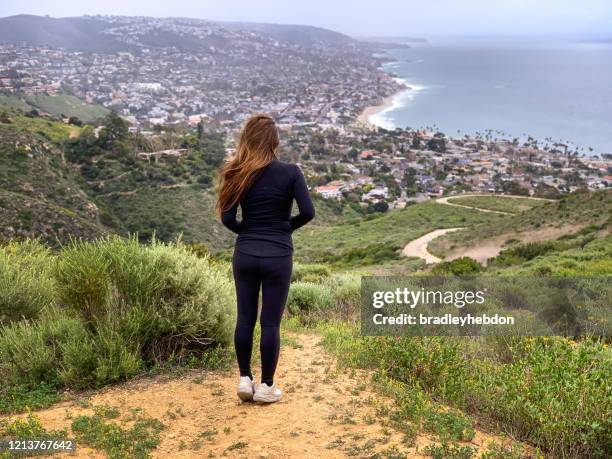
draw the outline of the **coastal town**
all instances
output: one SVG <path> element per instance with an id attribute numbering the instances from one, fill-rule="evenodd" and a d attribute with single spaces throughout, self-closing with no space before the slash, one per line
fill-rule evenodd
<path id="1" fill-rule="evenodd" d="M 282 133 L 282 155 L 301 164 L 313 192 L 323 199 L 341 201 L 357 207 L 381 211 L 448 194 L 475 192 L 551 197 L 583 188 L 595 190 L 612 186 L 612 155 L 580 156 L 567 145 L 535 139 L 507 139 L 492 131 L 455 138 L 431 130 L 411 128 L 388 130 L 369 124 L 368 117 L 382 109 L 393 95 L 407 89 L 400 80 L 380 68 L 385 60 L 379 46 L 353 40 L 323 39 L 306 44 L 284 39 L 256 30 L 237 29 L 210 21 L 186 19 L 99 16 L 107 28 L 106 33 L 125 46 L 123 50 L 82 51 L 20 43 L 0 44 L 0 94 L 11 96 L 68 94 L 115 111 L 130 124 L 130 131 L 153 137 L 171 126 L 224 133 L 229 155 L 240 124 L 253 112 L 267 112 L 275 118 Z M 137 152 L 141 160 L 172 158 L 180 161 L 185 149 Z"/>
<path id="2" fill-rule="evenodd" d="M 468 192 L 495 193 L 554 198 L 562 194 L 582 189 L 597 190 L 612 186 L 612 157 L 579 157 L 562 145 L 540 145 L 534 138 L 526 142 L 495 138 L 491 132 L 478 136 L 449 139 L 444 134 L 407 129 L 386 130 L 374 127 L 351 126 L 322 131 L 293 128 L 288 134 L 288 150 L 303 153 L 299 159 L 309 175 L 315 192 L 325 199 L 344 200 L 366 206 L 382 202 L 392 208 L 402 208 L 408 204 L 446 195 Z"/>
<path id="3" fill-rule="evenodd" d="M 124 45 L 122 51 L 108 50 L 89 52 L 23 44 L 0 44 L 0 94 L 72 94 L 88 103 L 101 105 L 117 112 L 133 125 L 146 129 L 152 125 L 185 123 L 195 125 L 202 119 L 221 127 L 234 127 L 254 112 L 265 112 L 275 116 L 279 124 L 293 125 L 306 122 L 328 125 L 346 124 L 356 117 L 363 109 L 398 91 L 402 85 L 378 68 L 383 60 L 372 56 L 371 48 L 351 39 L 324 39 L 305 44 L 280 38 L 255 30 L 238 30 L 210 21 L 187 19 L 97 16 L 97 20 L 108 27 L 105 32 Z"/>

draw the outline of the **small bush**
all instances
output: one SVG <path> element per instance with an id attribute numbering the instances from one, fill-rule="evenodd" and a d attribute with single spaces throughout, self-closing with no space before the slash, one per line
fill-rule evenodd
<path id="1" fill-rule="evenodd" d="M 178 363 L 200 359 L 204 354 L 230 342 L 234 319 L 234 290 L 226 267 L 220 263 L 211 264 L 207 257 L 199 258 L 181 244 L 163 244 L 156 242 L 143 246 L 134 239 L 111 237 L 92 242 L 76 242 L 62 249 L 57 256 L 44 255 L 54 261 L 47 263 L 53 276 L 49 281 L 53 286 L 46 307 L 39 313 L 37 319 L 14 322 L 0 329 L 0 376 L 12 387 L 33 387 L 42 382 L 53 387 L 68 386 L 78 388 L 94 387 L 128 378 L 140 371 L 166 361 Z"/>
<path id="2" fill-rule="evenodd" d="M 327 278 L 331 275 L 331 271 L 328 266 L 321 264 L 305 264 L 297 263 L 293 265 L 292 276 L 292 282 L 309 282 L 318 283 Z"/>
<path id="3" fill-rule="evenodd" d="M 375 243 L 366 246 L 353 248 L 349 249 L 337 254 L 333 254 L 328 257 L 330 262 L 340 265 L 357 266 L 364 266 L 378 264 L 391 260 L 400 259 L 399 251 L 400 247 L 392 244 Z"/>
<path id="4" fill-rule="evenodd" d="M 7 324 L 16 320 L 36 318 L 43 308 L 50 305 L 54 302 L 55 290 L 55 284 L 52 274 L 53 259 L 48 248 L 36 241 L 27 241 L 23 242 L 12 242 L 0 247 L 0 324 Z"/>
<path id="5" fill-rule="evenodd" d="M 307 282 L 297 282 L 292 284 L 289 293 L 287 303 L 287 307 L 290 313 L 295 314 L 305 313 L 307 314 L 325 310 L 331 308 L 335 303 L 333 295 L 330 288 L 324 285 Z"/>
<path id="6" fill-rule="evenodd" d="M 327 318 L 353 321 L 357 320 L 361 305 L 361 280 L 359 276 L 347 274 L 336 275 L 326 280 L 325 283 L 331 290 L 333 294 L 335 302 L 335 306 L 332 312 L 332 317 L 327 313 Z"/>
<path id="7" fill-rule="evenodd" d="M 532 242 L 519 244 L 502 251 L 498 256 L 493 259 L 493 264 L 500 267 L 511 266 L 522 264 L 539 256 L 544 255 L 560 248 L 561 243 L 557 243 L 553 241 L 543 241 L 539 242 Z"/>
<path id="8" fill-rule="evenodd" d="M 481 265 L 475 260 L 469 257 L 462 257 L 446 262 L 442 262 L 434 266 L 432 270 L 432 274 L 443 275 L 451 274 L 459 276 L 473 274 L 481 272 L 483 269 Z"/>

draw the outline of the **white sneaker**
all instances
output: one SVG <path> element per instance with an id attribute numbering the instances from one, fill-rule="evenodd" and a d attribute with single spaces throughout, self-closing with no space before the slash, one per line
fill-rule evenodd
<path id="1" fill-rule="evenodd" d="M 257 385 L 254 396 L 253 395 L 253 400 L 257 402 L 269 403 L 273 403 L 279 401 L 282 395 L 282 391 L 281 391 L 274 382 L 272 386 L 268 386 L 265 382 Z"/>
<path id="2" fill-rule="evenodd" d="M 252 379 L 247 376 L 243 376 L 245 377 L 240 377 L 237 393 L 239 397 L 242 401 L 248 401 L 253 399 L 254 389 L 254 383 Z"/>

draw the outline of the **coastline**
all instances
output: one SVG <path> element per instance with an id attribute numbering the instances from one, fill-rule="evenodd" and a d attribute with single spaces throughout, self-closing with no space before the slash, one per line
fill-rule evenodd
<path id="1" fill-rule="evenodd" d="M 373 115 L 381 112 L 393 106 L 393 102 L 396 96 L 400 94 L 404 89 L 403 89 L 395 93 L 384 98 L 380 104 L 366 107 L 358 116 L 356 120 L 357 123 L 370 128 L 377 128 L 377 126 L 369 121 L 369 118 Z"/>
<path id="2" fill-rule="evenodd" d="M 365 107 L 355 120 L 356 124 L 370 128 L 377 128 L 381 126 L 371 122 L 370 119 L 372 116 L 394 107 L 398 97 L 399 97 L 407 91 L 410 91 L 412 88 L 406 81 L 390 73 L 385 72 L 401 86 L 395 92 L 383 98 L 383 99 L 379 104 Z"/>

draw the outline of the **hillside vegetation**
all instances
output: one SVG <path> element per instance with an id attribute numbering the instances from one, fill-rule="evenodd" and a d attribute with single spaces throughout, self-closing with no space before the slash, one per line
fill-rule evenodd
<path id="1" fill-rule="evenodd" d="M 85 183 L 78 173 L 67 165 L 60 145 L 69 138 L 71 132 L 79 128 L 45 120 L 41 118 L 29 118 L 12 111 L 11 116 L 0 122 L 0 210 L 2 214 L 0 236 L 6 239 L 17 237 L 41 237 L 45 240 L 54 243 L 58 240 L 67 240 L 70 236 L 92 238 L 100 235 L 110 229 L 101 222 L 100 209 L 86 191 Z"/>
<path id="2" fill-rule="evenodd" d="M 93 242 L 69 244 L 55 255 L 37 242 L 10 243 L 0 249 L 0 373 L 3 383 L 0 393 L 0 412 L 17 408 L 22 403 L 32 406 L 42 394 L 41 404 L 60 387 L 90 388 L 125 379 L 164 363 L 206 362 L 207 355 L 219 345 L 228 346 L 231 337 L 234 318 L 234 292 L 226 267 L 216 265 L 207 258 L 199 258 L 180 244 L 163 244 L 155 241 L 144 247 L 135 239 L 124 239 L 114 236 Z"/>
<path id="3" fill-rule="evenodd" d="M 483 209 L 516 214 L 533 208 L 542 205 L 548 201 L 542 200 L 521 198 L 497 196 L 467 196 L 463 197 L 460 196 L 447 199 L 449 203 L 456 204 Z"/>
<path id="4" fill-rule="evenodd" d="M 612 190 L 603 190 L 596 192 L 580 192 L 572 193 L 552 202 L 544 202 L 530 210 L 509 216 L 502 216 L 491 223 L 474 225 L 469 231 L 463 231 L 446 235 L 433 241 L 429 247 L 430 252 L 442 257 L 458 252 L 467 247 L 473 247 L 484 244 L 488 241 L 497 241 L 501 246 L 519 242 L 524 242 L 548 240 L 584 231 L 596 230 L 605 233 L 609 232 L 612 223 L 610 211 L 612 207 Z"/>
<path id="5" fill-rule="evenodd" d="M 71 237 L 91 239 L 108 232 L 120 234 L 138 233 L 142 240 L 148 240 L 155 232 L 161 240 L 173 240 L 182 233 L 186 241 L 206 242 L 215 247 L 225 246 L 232 236 L 214 220 L 212 189 L 216 169 L 225 155 L 223 141 L 214 132 L 197 140 L 195 136 L 166 134 L 148 142 L 139 136 L 128 134 L 125 122 L 112 113 L 103 120 L 103 128 L 96 136 L 91 126 L 82 127 L 60 123 L 44 117 L 28 116 L 16 111 L 9 111 L 0 121 L 0 205 L 3 215 L 0 232 L 5 239 L 32 237 L 40 237 L 53 244 L 69 241 Z M 137 158 L 137 152 L 168 148 L 180 141 L 174 148 L 186 148 L 185 156 L 178 159 L 163 159 L 157 162 Z"/>
<path id="6" fill-rule="evenodd" d="M 57 95 L 53 96 L 40 94 L 38 95 L 13 95 L 9 96 L 5 95 L 0 95 L 0 108 L 7 108 L 16 109 L 25 112 L 30 112 L 34 110 L 47 113 L 59 117 L 75 117 L 84 122 L 93 122 L 106 116 L 109 112 L 109 110 L 99 105 L 88 104 L 74 96 L 66 95 Z"/>
<path id="7" fill-rule="evenodd" d="M 462 227 L 485 222 L 493 222 L 501 217 L 497 214 L 485 213 L 475 210 L 444 206 L 431 202 L 416 205 L 400 210 L 396 210 L 383 214 L 375 214 L 366 219 L 322 227 L 308 226 L 294 235 L 296 254 L 300 259 L 310 262 L 324 262 L 339 266 L 365 266 L 400 259 L 400 249 L 409 241 L 438 228 Z"/>

